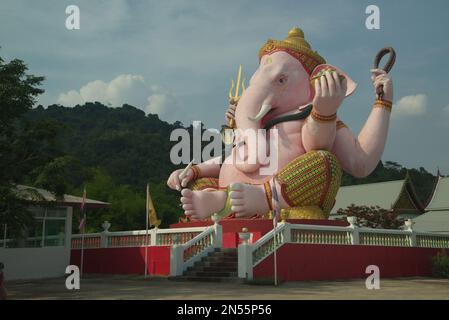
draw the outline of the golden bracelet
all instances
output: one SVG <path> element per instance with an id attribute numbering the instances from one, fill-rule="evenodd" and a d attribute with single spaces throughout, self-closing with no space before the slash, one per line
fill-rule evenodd
<path id="1" fill-rule="evenodd" d="M 312 110 L 310 116 L 311 116 L 313 120 L 320 122 L 330 122 L 335 121 L 337 117 L 336 113 L 333 114 L 329 116 L 322 115 L 318 114 L 315 110 Z"/>
<path id="2" fill-rule="evenodd" d="M 339 119 L 336 123 L 336 128 L 337 130 L 347 127 L 345 123 L 344 123 L 340 120 Z"/>
<path id="3" fill-rule="evenodd" d="M 265 193 L 268 204 L 270 211 L 272 211 L 273 210 L 272 205 L 272 194 L 271 187 L 268 181 L 264 183 L 264 185 Z"/>
<path id="4" fill-rule="evenodd" d="M 379 99 L 374 102 L 374 108 L 381 108 L 391 112 L 392 108 L 392 102 L 384 100 L 379 100 Z"/>
<path id="5" fill-rule="evenodd" d="M 198 166 L 194 165 L 196 166 L 192 166 L 191 168 L 193 172 L 193 176 L 192 181 L 194 181 L 198 179 L 200 175 L 200 168 L 199 170 Z"/>

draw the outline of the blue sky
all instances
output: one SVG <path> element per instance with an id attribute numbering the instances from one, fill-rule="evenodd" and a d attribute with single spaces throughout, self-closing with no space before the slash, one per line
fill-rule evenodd
<path id="1" fill-rule="evenodd" d="M 297 25 L 303 29 L 307 40 L 328 62 L 345 70 L 359 85 L 355 94 L 346 100 L 338 113 L 355 134 L 359 132 L 369 114 L 374 97 L 369 72 L 378 49 L 387 45 L 393 46 L 397 52 L 397 62 L 392 72 L 395 91 L 395 108 L 383 160 L 393 160 L 410 167 L 423 166 L 434 173 L 438 165 L 444 174 L 449 174 L 449 44 L 449 2 L 443 0 L 415 1 L 407 0 L 385 1 L 195 1 L 74 1 L 33 1 L 1 0 L 0 5 L 0 55 L 7 60 L 17 57 L 26 61 L 32 73 L 45 76 L 44 93 L 38 102 L 44 105 L 59 103 L 69 106 L 89 100 L 98 100 L 116 107 L 127 102 L 150 112 L 158 113 L 162 119 L 169 121 L 179 120 L 188 126 L 194 120 L 202 120 L 208 127 L 218 127 L 223 123 L 230 79 L 234 77 L 239 64 L 243 64 L 245 73 L 248 79 L 257 67 L 257 51 L 268 38 L 283 39 L 291 27 Z M 380 30 L 366 30 L 365 25 L 365 8 L 372 3 L 380 8 Z M 65 8 L 72 4 L 79 6 L 81 13 L 81 30 L 67 30 Z"/>

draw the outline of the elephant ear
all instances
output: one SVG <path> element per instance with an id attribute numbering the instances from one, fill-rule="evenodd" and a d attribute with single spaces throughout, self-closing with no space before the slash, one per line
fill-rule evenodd
<path id="1" fill-rule="evenodd" d="M 333 66 L 329 64 L 323 64 L 316 66 L 310 77 L 310 79 L 311 79 L 319 74 L 321 70 L 327 69 L 331 69 L 336 70 L 338 74 L 343 76 L 346 78 L 347 82 L 347 89 L 345 95 L 347 97 L 351 95 L 356 89 L 357 87 L 357 83 L 350 78 L 347 74 L 337 67 Z"/>

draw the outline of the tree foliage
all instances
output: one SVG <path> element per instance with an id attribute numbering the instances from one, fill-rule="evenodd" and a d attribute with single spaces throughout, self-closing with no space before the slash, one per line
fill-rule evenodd
<path id="1" fill-rule="evenodd" d="M 386 229 L 398 229 L 403 226 L 404 220 L 398 218 L 398 213 L 393 210 L 388 210 L 381 208 L 378 206 L 358 206 L 351 204 L 350 206 L 344 209 L 339 209 L 336 213 L 340 215 L 351 216 L 356 216 L 357 225 L 361 227 L 375 228 Z"/>
<path id="2" fill-rule="evenodd" d="M 27 121 L 24 115 L 31 110 L 36 101 L 36 97 L 44 91 L 39 88 L 44 78 L 39 76 L 35 76 L 27 73 L 28 69 L 23 61 L 15 59 L 7 63 L 0 57 L 0 181 L 0 224 L 7 224 L 10 231 L 20 229 L 31 222 L 32 218 L 27 210 L 27 205 L 20 196 L 15 188 L 15 184 L 27 182 L 34 185 L 38 172 L 38 168 L 47 166 L 49 162 L 54 161 L 60 154 L 55 139 L 59 126 L 56 122 L 47 120 L 36 122 Z M 52 190 L 58 194 L 63 193 L 64 189 Z M 40 177 L 44 178 L 41 172 Z"/>
<path id="3" fill-rule="evenodd" d="M 104 169 L 94 169 L 92 177 L 86 182 L 85 186 L 90 198 L 110 203 L 109 208 L 89 210 L 87 220 L 87 230 L 92 232 L 101 230 L 101 224 L 106 220 L 111 223 L 111 231 L 129 230 L 144 229 L 146 224 L 146 197 L 145 193 L 128 185 L 118 184 L 113 177 L 106 173 Z M 177 205 L 178 197 L 172 194 L 167 192 L 165 183 L 161 182 L 157 184 L 150 182 L 150 193 L 154 203 L 158 217 L 162 222 L 161 228 L 168 227 L 169 224 L 178 222 L 180 210 Z M 82 189 L 75 189 L 72 193 L 77 194 L 82 193 Z M 74 224 L 74 231 L 77 232 L 76 224 Z M 75 214 L 79 217 L 79 211 Z"/>
<path id="4" fill-rule="evenodd" d="M 366 178 L 356 178 L 346 173 L 343 174 L 342 181 L 342 186 L 362 184 L 398 180 L 405 179 L 408 171 L 418 197 L 421 203 L 425 205 L 431 195 L 433 186 L 435 181 L 435 176 L 427 171 L 422 166 L 418 169 L 413 168 L 411 169 L 406 168 L 396 162 L 388 161 L 384 164 L 381 160 L 374 171 Z"/>

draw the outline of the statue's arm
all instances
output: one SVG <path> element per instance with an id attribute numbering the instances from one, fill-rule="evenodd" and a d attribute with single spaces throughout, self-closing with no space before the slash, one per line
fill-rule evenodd
<path id="1" fill-rule="evenodd" d="M 195 179 L 205 177 L 218 178 L 219 176 L 221 165 L 220 166 L 221 157 L 217 157 L 208 160 L 193 167 L 188 170 L 186 176 L 182 179 L 180 179 L 180 174 L 185 169 L 179 169 L 172 172 L 167 181 L 167 185 L 172 189 L 180 191 L 182 188 L 186 187 L 189 182 Z"/>
<path id="2" fill-rule="evenodd" d="M 324 75 L 319 78 L 315 83 L 315 93 L 313 101 L 313 108 L 311 114 L 306 120 L 302 128 L 302 141 L 306 152 L 313 150 L 330 150 L 333 146 L 336 134 L 336 112 L 345 97 L 346 85 L 346 80 L 342 83 L 337 73 L 326 71 Z"/>
<path id="3" fill-rule="evenodd" d="M 220 162 L 221 162 L 221 158 L 220 156 L 208 160 L 204 162 L 197 165 L 200 171 L 199 177 L 205 177 L 218 178 L 219 176 L 220 171 L 221 167 Z"/>
<path id="4" fill-rule="evenodd" d="M 372 79 L 375 91 L 382 85 L 383 91 L 383 98 L 386 103 L 382 102 L 375 102 L 368 118 L 359 135 L 355 137 L 348 128 L 344 126 L 337 130 L 333 151 L 339 160 L 344 170 L 355 177 L 365 177 L 371 173 L 376 167 L 382 156 L 386 142 L 389 127 L 391 108 L 391 102 L 393 98 L 393 87 L 391 78 L 385 71 L 378 69 L 372 69 Z"/>
<path id="5" fill-rule="evenodd" d="M 336 136 L 336 125 L 335 121 L 325 123 L 323 122 L 319 122 L 315 120 L 309 116 L 306 120 L 303 126 L 302 131 L 302 140 L 304 148 L 306 152 L 313 150 L 331 150 Z"/>
<path id="6" fill-rule="evenodd" d="M 376 167 L 381 158 L 386 142 L 388 131 L 390 115 L 390 111 L 383 108 L 374 107 L 369 116 L 364 126 L 358 136 L 354 136 L 348 127 L 344 126 L 337 129 L 335 142 L 332 150 L 338 159 L 344 170 L 353 176 L 361 178 L 369 175 Z"/>

